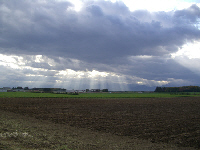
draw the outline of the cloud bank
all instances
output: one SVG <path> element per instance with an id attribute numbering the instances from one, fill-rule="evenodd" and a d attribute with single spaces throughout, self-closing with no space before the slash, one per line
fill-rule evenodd
<path id="1" fill-rule="evenodd" d="M 135 90 L 148 87 L 152 89 L 156 86 L 178 86 L 192 84 L 200 84 L 198 80 L 200 73 L 198 67 L 194 65 L 200 62 L 200 58 L 190 59 L 186 56 L 177 56 L 173 58 L 172 54 L 178 52 L 186 43 L 200 42 L 200 32 L 199 28 L 200 14 L 200 9 L 196 3 L 185 9 L 180 10 L 151 12 L 146 10 L 140 10 L 130 11 L 128 7 L 122 2 L 98 1 L 84 1 L 80 11 L 74 11 L 73 4 L 67 1 L 46 0 L 24 1 L 25 0 L 12 1 L 2 0 L 0 3 L 0 49 L 1 56 L 0 61 L 1 74 L 7 75 L 1 80 L 1 84 L 10 86 L 27 85 L 31 87 L 36 86 L 48 86 L 52 87 L 57 86 L 61 86 L 67 88 L 109 88 L 115 90 Z"/>

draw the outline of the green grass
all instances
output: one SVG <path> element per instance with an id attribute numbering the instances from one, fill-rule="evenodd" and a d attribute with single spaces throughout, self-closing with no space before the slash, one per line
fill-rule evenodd
<path id="1" fill-rule="evenodd" d="M 180 95 L 176 94 L 164 93 L 141 93 L 131 92 L 113 93 L 81 93 L 78 95 L 61 94 L 45 93 L 39 93 L 21 92 L 1 92 L 0 95 L 0 97 L 38 97 L 42 98 L 46 97 L 57 98 L 156 98 L 177 97 L 196 96 L 200 96 L 200 93 L 183 93 Z"/>

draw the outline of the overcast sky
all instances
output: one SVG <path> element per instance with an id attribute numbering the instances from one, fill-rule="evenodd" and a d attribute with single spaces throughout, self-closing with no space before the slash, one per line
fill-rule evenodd
<path id="1" fill-rule="evenodd" d="M 33 0 L 0 0 L 0 73 L 1 77 L 0 82 L 1 87 L 15 87 L 19 86 L 32 88 L 35 87 L 59 87 L 69 89 L 91 89 L 96 88 L 114 90 L 154 90 L 156 86 L 180 86 L 195 85 L 200 86 L 200 4 L 199 0 L 153 0 L 149 1 L 145 0 L 117 0 Z"/>

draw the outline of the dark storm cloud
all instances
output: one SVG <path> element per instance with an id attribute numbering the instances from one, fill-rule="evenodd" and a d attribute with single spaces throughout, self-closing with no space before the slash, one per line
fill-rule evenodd
<path id="1" fill-rule="evenodd" d="M 133 57 L 129 59 L 131 66 L 130 64 L 128 68 L 127 66 L 127 70 L 123 70 L 123 72 L 125 72 L 130 75 L 134 73 L 134 75 L 142 78 L 150 80 L 153 79 L 157 81 L 161 81 L 170 78 L 180 79 L 187 80 L 189 79 L 195 83 L 195 80 L 199 78 L 199 75 L 196 74 L 187 68 L 178 63 L 174 59 L 170 59 L 166 56 L 167 57 L 162 57 L 154 56 L 156 57 L 145 58 Z"/>
<path id="2" fill-rule="evenodd" d="M 34 74 L 40 74 L 50 76 L 55 75 L 58 70 L 72 69 L 75 70 L 95 70 L 113 72 L 130 76 L 131 75 L 151 80 L 165 80 L 168 78 L 185 79 L 189 76 L 183 72 L 191 73 L 192 78 L 197 78 L 193 73 L 170 58 L 170 54 L 177 51 L 187 42 L 191 42 L 196 40 L 200 40 L 200 31 L 196 25 L 200 18 L 200 10 L 197 5 L 193 5 L 187 9 L 167 12 L 151 12 L 144 10 L 138 10 L 131 13 L 124 3 L 120 2 L 113 3 L 108 1 L 89 1 L 85 2 L 82 9 L 77 12 L 72 9 L 73 5 L 69 2 L 60 2 L 53 0 L 44 1 L 36 0 L 33 1 L 29 0 L 25 1 L 21 0 L 16 1 L 0 0 L 0 53 L 11 55 L 22 55 L 27 66 L 35 68 L 41 68 L 51 70 L 56 70 L 49 73 L 41 72 L 31 72 Z M 43 58 L 44 62 L 38 62 L 26 55 L 42 55 L 48 58 Z M 145 55 L 154 56 L 149 59 L 136 56 Z M 48 61 L 52 61 L 53 65 Z"/>
<path id="3" fill-rule="evenodd" d="M 195 5 L 193 5 L 188 9 L 180 11 L 175 11 L 172 15 L 167 13 L 163 14 L 148 14 L 151 15 L 156 16 L 157 19 L 166 17 L 175 22 L 170 28 L 164 28 L 162 20 L 152 20 L 149 22 L 142 21 L 138 19 L 143 13 L 145 14 L 149 13 L 145 11 L 140 11 L 140 13 L 131 13 L 123 3 L 114 3 L 102 1 L 100 2 L 91 2 L 83 8 L 80 12 L 76 12 L 69 9 L 71 4 L 67 2 L 56 2 L 51 0 L 43 3 L 39 1 L 18 1 L 13 3 L 10 1 L 1 1 L 1 40 L 1 47 L 6 49 L 6 53 L 40 54 L 50 56 L 61 56 L 74 58 L 90 62 L 111 63 L 115 59 L 132 55 L 162 55 L 177 51 L 178 47 L 180 47 L 187 41 L 195 40 L 200 38 L 200 31 L 192 24 L 188 24 L 188 21 L 195 23 L 199 17 L 199 8 Z M 122 13 L 118 14 L 116 10 L 122 10 Z"/>

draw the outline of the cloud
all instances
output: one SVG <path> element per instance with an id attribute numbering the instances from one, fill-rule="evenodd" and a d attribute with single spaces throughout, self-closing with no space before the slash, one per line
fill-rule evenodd
<path id="1" fill-rule="evenodd" d="M 171 79 L 177 80 L 182 79 L 187 80 L 187 76 L 184 72 L 188 71 L 187 67 L 182 65 L 170 57 L 172 53 L 177 52 L 186 42 L 200 41 L 200 31 L 198 26 L 200 15 L 200 8 L 195 4 L 186 9 L 166 12 L 162 11 L 158 12 L 150 12 L 146 10 L 140 10 L 130 11 L 126 5 L 122 2 L 113 3 L 109 1 L 83 1 L 82 9 L 78 11 L 71 9 L 75 5 L 66 1 L 45 0 L 25 1 L 21 0 L 14 2 L 3 0 L 0 3 L 0 53 L 9 56 L 21 56 L 21 61 L 16 58 L 15 62 L 9 64 L 15 65 L 19 72 L 28 75 L 28 72 L 33 75 L 28 77 L 27 81 L 34 76 L 42 75 L 49 84 L 60 80 L 59 71 L 70 69 L 75 71 L 84 73 L 87 80 L 89 80 L 87 71 L 92 72 L 94 69 L 100 72 L 108 72 L 111 80 L 112 74 L 116 74 L 116 81 L 118 76 L 125 81 L 130 81 L 132 77 L 139 81 L 132 84 L 144 83 L 149 86 L 154 86 L 163 80 L 166 85 L 168 81 L 173 82 Z M 191 76 L 196 78 L 193 70 L 189 70 Z M 2 60 L 3 65 L 5 68 L 5 60 Z M 124 89 L 127 89 L 126 85 L 124 81 Z M 13 69 L 15 67 L 9 66 Z"/>
<path id="2" fill-rule="evenodd" d="M 38 0 L 29 4 L 20 1 L 22 4 L 14 8 L 10 7 L 10 3 L 4 2 L 4 7 L 1 9 L 3 16 L 7 15 L 6 19 L 2 17 L 2 22 L 4 31 L 7 31 L 0 37 L 4 40 L 0 43 L 7 49 L 7 53 L 14 53 L 13 50 L 9 50 L 14 47 L 14 51 L 30 54 L 35 53 L 46 55 L 68 56 L 74 58 L 86 61 L 96 62 L 107 61 L 111 59 L 115 59 L 122 56 L 137 55 L 161 55 L 177 51 L 177 48 L 183 45 L 186 40 L 194 40 L 199 39 L 199 30 L 192 25 L 186 24 L 185 20 L 195 20 L 198 16 L 198 6 L 194 5 L 188 10 L 175 12 L 172 16 L 166 13 L 165 16 L 171 18 L 171 20 L 178 20 L 178 24 L 174 23 L 171 28 L 166 28 L 162 26 L 162 20 L 152 20 L 149 22 L 145 22 L 137 19 L 142 13 L 147 14 L 146 10 L 139 13 L 141 14 L 128 12 L 124 4 L 122 8 L 117 5 L 118 3 L 105 2 L 105 1 L 93 3 L 86 7 L 86 6 L 79 12 L 75 12 L 71 10 L 67 10 L 69 3 L 54 2 L 52 1 L 41 4 Z M 113 10 L 117 9 L 121 10 L 125 9 L 125 14 L 119 15 L 115 11 L 111 12 L 103 11 L 108 9 L 107 3 L 109 3 L 109 8 Z M 41 9 L 32 9 L 32 12 L 29 11 L 32 3 Z M 28 6 L 27 9 L 21 9 L 21 5 Z M 186 14 L 190 14 L 184 19 L 179 19 Z M 159 14 L 152 14 L 152 16 L 156 16 L 157 19 Z M 195 9 L 196 13 L 187 13 L 192 11 L 194 11 Z M 9 14 L 6 10 L 6 9 L 10 10 Z"/>
<path id="3" fill-rule="evenodd" d="M 187 21 L 185 22 L 190 21 L 192 23 L 197 22 L 199 17 L 200 17 L 200 10 L 198 6 L 194 4 L 188 8 L 183 10 L 179 10 L 175 12 L 175 17 L 180 18 L 183 20 Z"/>

